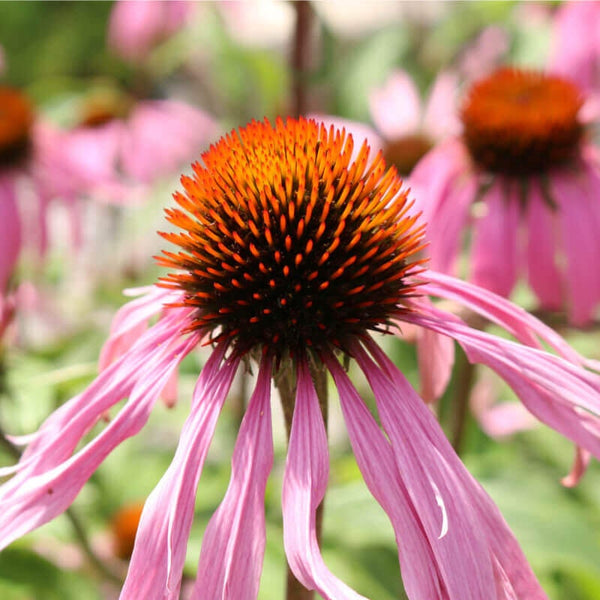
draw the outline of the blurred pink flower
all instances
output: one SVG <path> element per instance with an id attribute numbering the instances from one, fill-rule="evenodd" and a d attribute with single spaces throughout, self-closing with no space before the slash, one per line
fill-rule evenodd
<path id="1" fill-rule="evenodd" d="M 364 144 L 353 161 L 353 139 L 309 120 L 253 123 L 217 142 L 194 167 L 194 178 L 182 177 L 183 192 L 175 195 L 178 207 L 167 210 L 168 221 L 180 229 L 162 235 L 181 249 L 163 254 L 162 263 L 175 269 L 162 284 L 120 310 L 106 351 L 114 360 L 86 390 L 57 409 L 32 437 L 18 465 L 0 470 L 14 475 L 0 489 L 0 546 L 4 546 L 63 512 L 111 450 L 143 427 L 159 395 L 183 358 L 209 337 L 213 352 L 201 371 L 173 461 L 144 506 L 122 599 L 178 599 L 198 483 L 220 411 L 242 360 L 256 360 L 259 373 L 233 453 L 230 486 L 205 531 L 192 598 L 256 599 L 265 545 L 264 491 L 273 460 L 270 402 L 274 371 L 289 368 L 297 383 L 282 492 L 284 543 L 289 565 L 300 582 L 329 600 L 362 599 L 325 566 L 317 541 L 315 513 L 326 491 L 329 467 L 326 432 L 313 379 L 314 368 L 329 371 L 335 383 L 354 453 L 368 487 L 390 518 L 396 537 L 405 589 L 412 600 L 482 600 L 541 600 L 546 598 L 517 543 L 495 505 L 457 457 L 429 409 L 371 336 L 371 331 L 395 331 L 405 322 L 459 341 L 471 361 L 486 364 L 507 381 L 535 416 L 600 457 L 600 377 L 582 368 L 590 365 L 549 328 L 502 298 L 455 279 L 426 270 L 414 255 L 421 248 L 423 232 L 398 176 L 378 158 L 370 162 Z M 427 295 L 458 301 L 498 323 L 527 346 L 474 330 L 456 317 L 430 304 Z M 361 398 L 338 360 L 338 353 L 353 358 L 366 377 L 375 396 L 381 427 Z M 129 398 L 97 436 L 77 449 L 84 435 L 125 397 Z M 543 341 L 565 358 L 540 350 Z M 149 316 L 160 313 L 164 316 L 147 329 Z"/>
<path id="2" fill-rule="evenodd" d="M 462 109 L 463 133 L 443 143 L 426 155 L 413 171 L 411 182 L 428 226 L 429 250 L 432 268 L 445 272 L 456 272 L 465 234 L 472 228 L 472 242 L 470 248 L 470 277 L 472 281 L 501 295 L 508 297 L 520 275 L 524 274 L 543 308 L 553 310 L 566 309 L 573 325 L 584 325 L 592 319 L 600 297 L 600 271 L 588 267 L 600 251 L 600 160 L 597 150 L 588 140 L 582 116 L 584 100 L 578 88 L 568 80 L 535 72 L 502 69 L 472 86 Z"/>
<path id="3" fill-rule="evenodd" d="M 109 20 L 108 45 L 123 58 L 133 62 L 143 61 L 153 48 L 180 29 L 185 23 L 194 7 L 195 2 L 182 0 L 117 0 L 114 4 Z"/>
<path id="4" fill-rule="evenodd" d="M 375 127 L 375 131 L 367 125 L 344 119 L 320 115 L 310 115 L 322 121 L 345 129 L 358 139 L 367 138 L 373 151 L 381 150 L 387 163 L 395 165 L 401 175 L 407 176 L 420 159 L 438 142 L 456 132 L 459 126 L 454 101 L 457 90 L 457 82 L 455 76 L 448 72 L 440 73 L 433 84 L 428 99 L 423 105 L 417 89 L 412 79 L 404 70 L 394 71 L 383 86 L 372 91 L 369 96 L 370 111 Z"/>
<path id="5" fill-rule="evenodd" d="M 50 202 L 57 197 L 69 203 L 69 214 L 72 218 L 73 236 L 77 238 L 78 226 L 74 173 L 63 155 L 63 135 L 41 120 L 36 114 L 28 98 L 21 92 L 11 87 L 0 86 L 0 294 L 5 289 L 15 266 L 23 245 L 33 248 L 42 255 L 46 252 L 48 244 L 47 214 Z"/>
<path id="6" fill-rule="evenodd" d="M 557 11 L 554 23 L 554 34 L 551 51 L 550 70 L 573 80 L 586 91 L 600 92 L 600 1 L 570 1 L 562 4 Z"/>
<path id="7" fill-rule="evenodd" d="M 140 100 L 127 107 L 123 112 L 112 112 L 112 106 L 93 107 L 82 123 L 65 134 L 64 153 L 69 163 L 77 173 L 82 190 L 95 193 L 101 199 L 118 202 L 132 199 L 132 188 L 139 184 L 149 184 L 164 176 L 175 173 L 194 156 L 206 148 L 217 132 L 216 122 L 203 111 L 180 101 L 172 100 Z"/>

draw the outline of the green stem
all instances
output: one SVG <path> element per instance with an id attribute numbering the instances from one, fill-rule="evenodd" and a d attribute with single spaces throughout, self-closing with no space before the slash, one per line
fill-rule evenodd
<path id="1" fill-rule="evenodd" d="M 474 380 L 475 367 L 467 359 L 464 352 L 460 351 L 460 353 L 457 357 L 457 365 L 455 373 L 454 386 L 454 392 L 452 400 L 452 410 L 450 427 L 451 433 L 450 437 L 452 445 L 456 453 L 460 455 L 463 445 L 469 411 L 469 400 Z"/>

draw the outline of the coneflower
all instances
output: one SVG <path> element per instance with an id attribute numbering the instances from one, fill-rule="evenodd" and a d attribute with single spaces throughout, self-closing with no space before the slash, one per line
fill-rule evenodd
<path id="1" fill-rule="evenodd" d="M 571 324 L 583 325 L 591 321 L 600 300 L 600 272 L 588 268 L 589 259 L 600 252 L 600 162 L 597 149 L 590 143 L 586 125 L 583 94 L 573 82 L 563 77 L 531 71 L 503 68 L 472 86 L 462 106 L 463 134 L 442 144 L 425 156 L 413 172 L 411 181 L 427 222 L 432 268 L 447 272 L 456 271 L 459 253 L 468 231 L 472 231 L 469 278 L 475 283 L 502 295 L 509 295 L 520 276 L 524 275 L 544 310 L 566 309 Z"/>
<path id="2" fill-rule="evenodd" d="M 290 432 L 282 499 L 285 550 L 291 570 L 302 585 L 332 600 L 363 598 L 328 571 L 320 553 L 315 515 L 327 487 L 329 459 L 320 385 L 327 372 L 333 377 L 354 453 L 369 489 L 388 515 L 395 531 L 404 586 L 411 600 L 542 599 L 546 597 L 498 509 L 456 456 L 432 413 L 375 341 L 374 332 L 400 333 L 402 323 L 410 323 L 458 340 L 472 361 L 485 363 L 502 375 L 531 410 L 544 421 L 598 456 L 599 377 L 582 368 L 587 363 L 556 334 L 510 303 L 476 287 L 426 270 L 417 253 L 424 245 L 424 230 L 394 168 L 387 169 L 380 154 L 371 159 L 364 143 L 353 158 L 353 138 L 310 120 L 252 123 L 220 140 L 194 166 L 194 177 L 185 177 L 167 216 L 180 232 L 162 234 L 180 249 L 165 252 L 159 261 L 174 270 L 157 286 L 121 309 L 105 353 L 115 359 L 87 389 L 58 409 L 31 439 L 18 465 L 4 469 L 15 474 L 0 489 L 0 542 L 3 546 L 62 513 L 96 468 L 117 445 L 143 427 L 160 393 L 182 359 L 201 343 L 214 348 L 198 379 L 174 460 L 144 506 L 122 598 L 178 598 L 198 482 L 219 414 L 241 361 L 257 364 L 257 381 L 236 441 L 228 490 L 205 531 L 192 598 L 244 600 L 257 598 L 265 541 L 264 491 L 273 461 L 271 421 L 271 381 L 278 383 Z M 429 303 L 428 294 L 458 300 L 501 324 L 529 347 L 475 330 Z M 353 359 L 366 376 L 375 396 L 380 426 L 350 380 L 342 363 Z M 77 444 L 106 411 L 127 396 L 124 406 L 94 439 L 76 451 Z M 542 340 L 564 355 L 563 359 L 537 349 Z M 158 322 L 141 333 L 150 315 L 163 312 Z"/>

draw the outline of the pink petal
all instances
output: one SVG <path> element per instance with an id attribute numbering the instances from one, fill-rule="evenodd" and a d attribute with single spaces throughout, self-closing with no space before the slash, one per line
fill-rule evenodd
<path id="1" fill-rule="evenodd" d="M 369 99 L 372 118 L 378 130 L 388 139 L 398 138 L 418 131 L 420 127 L 421 103 L 415 84 L 406 72 L 399 70 L 393 73 L 382 87 L 371 92 Z"/>
<path id="2" fill-rule="evenodd" d="M 561 482 L 566 488 L 575 487 L 579 482 L 581 478 L 585 473 L 590 462 L 591 456 L 589 452 L 579 447 L 576 447 L 575 457 L 572 468 L 569 474 L 562 478 Z"/>
<path id="3" fill-rule="evenodd" d="M 5 485 L 12 484 L 19 478 L 26 478 L 32 475 L 42 473 L 58 465 L 67 459 L 81 439 L 111 407 L 132 393 L 136 387 L 143 384 L 143 377 L 153 378 L 156 361 L 163 360 L 171 345 L 179 340 L 180 333 L 186 322 L 180 311 L 174 309 L 171 314 L 145 333 L 131 349 L 131 350 L 108 368 L 82 393 L 65 403 L 47 418 L 22 456 L 17 466 L 20 473 Z M 197 343 L 197 339 L 192 336 L 192 342 Z"/>
<path id="4" fill-rule="evenodd" d="M 170 352 L 156 360 L 149 356 L 149 369 L 143 382 L 134 388 L 129 399 L 119 413 L 101 433 L 74 455 L 43 472 L 39 469 L 23 478 L 20 472 L 0 487 L 0 546 L 4 547 L 19 537 L 49 521 L 64 511 L 73 501 L 87 480 L 111 451 L 124 440 L 138 432 L 146 422 L 155 401 L 165 382 L 184 356 L 196 345 L 196 340 L 190 338 L 181 343 Z"/>
<path id="5" fill-rule="evenodd" d="M 427 251 L 431 259 L 431 267 L 444 272 L 453 272 L 458 255 L 461 248 L 464 231 L 469 219 L 471 206 L 476 197 L 478 186 L 477 179 L 469 174 L 469 163 L 459 140 L 449 140 L 430 151 L 417 165 L 410 175 L 410 182 L 415 199 L 415 209 L 423 212 L 422 222 L 427 223 L 427 239 L 429 243 Z"/>
<path id="6" fill-rule="evenodd" d="M 8 282 L 12 275 L 21 249 L 21 220 L 17 206 L 15 188 L 15 184 L 10 177 L 2 177 L 0 180 L 0 223 L 2 228 L 0 232 L 0 296 L 4 293 L 7 287 Z"/>
<path id="7" fill-rule="evenodd" d="M 597 192 L 579 174 L 577 176 L 569 174 L 562 176 L 555 175 L 551 180 L 552 196 L 558 206 L 558 217 L 562 235 L 562 243 L 566 257 L 565 277 L 568 287 L 567 291 L 569 306 L 569 320 L 576 325 L 584 325 L 592 319 L 600 298 L 600 270 L 588 268 L 600 253 L 600 210 L 598 206 Z M 600 179 L 596 178 L 595 189 L 600 183 Z"/>
<path id="8" fill-rule="evenodd" d="M 472 284 L 444 274 L 429 270 L 422 274 L 423 280 L 429 282 L 419 287 L 424 293 L 456 302 L 497 324 L 511 333 L 524 344 L 538 348 L 542 347 L 540 340 L 546 343 L 566 359 L 576 364 L 590 366 L 595 362 L 586 359 L 578 353 L 559 335 L 555 331 L 521 308 L 509 301 L 489 291 Z"/>
<path id="9" fill-rule="evenodd" d="M 294 412 L 283 483 L 282 500 L 284 545 L 290 567 L 297 579 L 309 590 L 315 590 L 327 600 L 366 600 L 343 583 L 328 570 L 322 559 L 316 536 L 315 516 L 317 508 L 324 496 L 327 484 L 329 468 L 326 432 L 317 397 L 306 361 L 298 358 L 297 388 Z"/>
<path id="10" fill-rule="evenodd" d="M 143 60 L 155 45 L 182 26 L 193 6 L 193 2 L 173 0 L 167 1 L 162 0 L 146 1 L 118 0 L 114 5 L 110 16 L 108 36 L 108 44 L 124 58 L 132 61 Z"/>
<path id="11" fill-rule="evenodd" d="M 558 249 L 558 233 L 557 229 L 558 221 L 556 210 L 551 208 L 542 195 L 541 191 L 536 183 L 532 182 L 528 198 L 527 215 L 527 229 L 528 235 L 527 256 L 528 276 L 529 284 L 539 299 L 541 306 L 549 310 L 557 310 L 564 306 L 564 299 L 562 278 L 556 263 Z"/>
<path id="12" fill-rule="evenodd" d="M 479 600 L 486 597 L 490 590 L 495 588 L 494 571 L 484 536 L 472 517 L 472 504 L 455 471 L 460 465 L 433 416 L 411 387 L 399 374 L 394 372 L 394 385 L 367 356 L 364 350 L 357 345 L 353 350 L 354 357 L 365 374 L 374 393 L 383 427 L 390 439 L 398 470 L 404 481 L 413 504 L 417 510 L 429 544 L 436 558 L 450 598 Z M 393 373 L 387 372 L 389 378 Z"/>
<path id="13" fill-rule="evenodd" d="M 543 422 L 596 456 L 600 458 L 600 377 L 553 355 L 472 329 L 452 316 L 433 308 L 428 316 L 415 314 L 407 315 L 407 320 L 450 336 L 460 343 L 471 362 L 486 364 L 500 375 L 513 389 L 530 412 Z"/>
<path id="14" fill-rule="evenodd" d="M 233 598 L 241 600 L 253 600 L 257 598 L 265 544 L 265 521 L 264 500 L 266 484 L 273 463 L 273 452 L 270 405 L 271 361 L 264 359 L 259 372 L 257 383 L 239 432 L 233 456 L 231 481 L 223 501 L 211 519 L 204 534 L 198 572 L 191 598 L 199 600 L 203 598 Z"/>
<path id="15" fill-rule="evenodd" d="M 498 395 L 497 390 L 492 381 L 485 377 L 479 377 L 471 392 L 470 399 L 470 408 L 481 428 L 489 437 L 500 438 L 512 435 L 518 432 L 531 429 L 539 423 L 520 402 L 498 402 Z"/>
<path id="16" fill-rule="evenodd" d="M 216 133 L 216 126 L 213 120 L 205 113 L 182 102 L 170 100 L 139 101 L 125 126 L 120 155 L 120 159 L 124 172 L 136 181 L 148 183 L 177 170 L 184 164 L 189 164 L 206 148 Z"/>
<path id="17" fill-rule="evenodd" d="M 518 195 L 511 193 L 506 193 L 503 182 L 496 181 L 486 193 L 482 200 L 486 210 L 486 214 L 474 222 L 475 231 L 471 251 L 472 274 L 471 279 L 473 283 L 506 297 L 510 295 L 516 281 L 520 255 L 518 244 L 518 238 L 520 215 Z"/>
<path id="18" fill-rule="evenodd" d="M 438 399 L 444 392 L 450 380 L 454 363 L 454 342 L 445 337 L 420 327 L 417 331 L 417 355 L 421 387 L 421 397 L 427 402 L 432 402 Z"/>
<path id="19" fill-rule="evenodd" d="M 172 291 L 160 288 L 156 286 L 152 286 L 145 289 L 144 295 L 126 304 L 118 310 L 111 324 L 110 334 L 101 351 L 99 361 L 100 372 L 104 369 L 127 351 L 147 328 L 149 319 L 160 312 L 169 301 L 173 301 L 176 296 Z"/>
<path id="20" fill-rule="evenodd" d="M 402 580 L 409 598 L 448 599 L 435 558 L 426 536 L 421 522 L 395 463 L 392 448 L 347 376 L 334 357 L 326 357 L 325 361 L 334 378 L 353 450 L 359 467 L 370 491 L 388 515 L 394 528 L 402 571 Z"/>
<path id="21" fill-rule="evenodd" d="M 453 450 L 434 417 L 421 401 L 403 375 L 372 340 L 367 340 L 368 349 L 386 373 L 386 378 L 359 347 L 356 357 L 368 378 L 375 394 L 382 423 L 390 439 L 399 471 L 406 479 L 408 492 L 416 499 L 415 506 L 419 511 L 432 547 L 438 558 L 450 598 L 490 598 L 491 589 L 496 591 L 492 597 L 504 600 L 547 600 L 517 542 L 496 506 L 467 470 Z M 438 506 L 444 511 L 447 527 L 445 532 L 442 517 L 442 535 L 436 536 L 437 515 L 439 511 L 431 500 L 433 483 Z"/>
<path id="22" fill-rule="evenodd" d="M 585 2 L 574 1 L 563 3 L 556 14 L 555 23 L 554 41 L 551 54 L 550 70 L 566 76 L 575 81 L 585 89 L 591 89 L 597 86 L 600 56 L 600 47 L 598 41 L 600 34 L 600 6 L 595 2 Z"/>
<path id="23" fill-rule="evenodd" d="M 455 74 L 447 72 L 440 72 L 433 83 L 425 109 L 423 120 L 423 130 L 429 134 L 433 140 L 442 140 L 448 136 L 460 133 L 460 121 L 458 117 L 457 101 L 458 83 L 458 79 Z"/>
<path id="24" fill-rule="evenodd" d="M 218 418 L 239 363 L 239 358 L 228 360 L 219 368 L 225 349 L 218 347 L 203 369 L 194 391 L 191 413 L 183 427 L 175 456 L 170 466 L 146 501 L 142 514 L 128 573 L 120 598 L 125 599 L 178 599 L 188 539 L 193 518 L 197 486 Z"/>

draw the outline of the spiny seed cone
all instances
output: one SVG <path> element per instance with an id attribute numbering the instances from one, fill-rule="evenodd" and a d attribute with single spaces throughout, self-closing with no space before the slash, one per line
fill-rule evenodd
<path id="1" fill-rule="evenodd" d="M 465 143 L 474 162 L 490 172 L 516 176 L 523 176 L 546 172 L 550 169 L 568 163 L 576 156 L 584 130 L 578 116 L 583 100 L 581 93 L 575 85 L 562 77 L 531 71 L 503 68 L 473 85 L 462 108 L 461 116 L 463 122 Z"/>
<path id="2" fill-rule="evenodd" d="M 417 225 L 417 215 L 407 215 L 412 205 L 394 168 L 387 169 L 380 154 L 370 163 L 368 145 L 364 144 L 353 161 L 353 138 L 341 131 L 302 119 L 277 120 L 274 127 L 268 122 L 253 122 L 221 139 L 202 156 L 203 164 L 193 164 L 194 178 L 182 177 L 183 192 L 173 195 L 179 207 L 166 210 L 167 219 L 182 232 L 160 234 L 182 249 L 178 252 L 163 251 L 158 263 L 178 271 L 163 278 L 162 285 L 184 291 L 182 305 L 196 308 L 192 328 L 212 333 L 214 339 L 227 339 L 236 352 L 244 353 L 257 348 L 278 358 L 334 347 L 346 351 L 350 342 L 370 330 L 383 331 L 392 318 L 406 310 L 402 300 L 415 294 L 415 286 L 406 279 L 420 271 L 422 261 L 413 257 L 423 246 L 423 226 Z"/>

